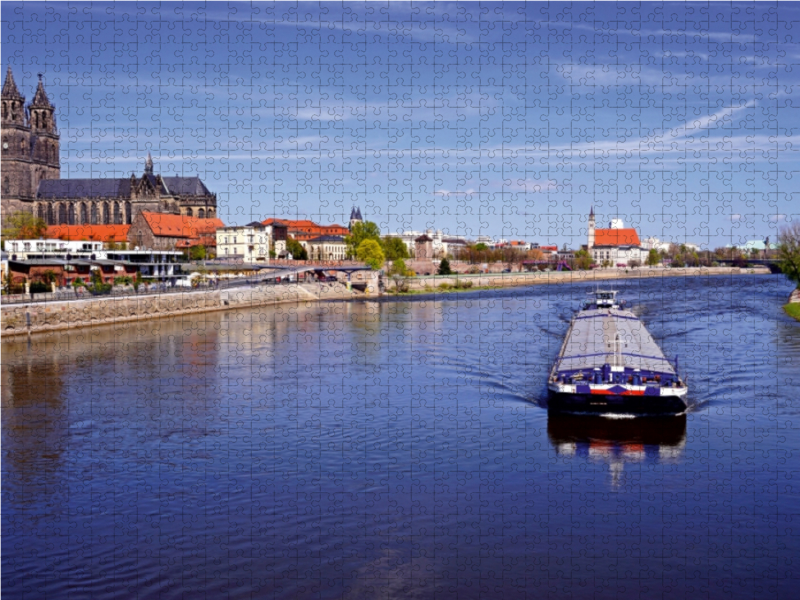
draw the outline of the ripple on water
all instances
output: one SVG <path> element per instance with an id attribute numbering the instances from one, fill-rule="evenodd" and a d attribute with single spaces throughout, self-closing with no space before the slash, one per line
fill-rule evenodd
<path id="1" fill-rule="evenodd" d="M 524 573 L 529 587 L 542 596 L 567 596 L 571 581 L 595 581 L 597 573 L 675 573 L 647 579 L 653 596 L 691 597 L 699 579 L 710 589 L 734 589 L 751 598 L 764 591 L 738 572 L 780 573 L 787 558 L 800 555 L 800 542 L 783 527 L 800 493 L 786 466 L 800 450 L 797 397 L 800 327 L 773 306 L 786 287 L 782 280 L 726 277 L 619 283 L 669 357 L 679 353 L 693 404 L 687 415 L 667 419 L 547 415 L 546 378 L 573 313 L 592 284 L 544 286 L 424 300 L 266 309 L 204 315 L 202 329 L 166 321 L 130 329 L 132 338 L 121 344 L 113 328 L 92 330 L 92 336 L 56 335 L 3 344 L 2 477 L 3 590 L 10 597 L 352 597 L 513 596 L 517 588 L 506 573 Z M 767 499 L 769 510 L 753 502 L 753 489 Z M 689 561 L 697 578 L 683 577 Z"/>

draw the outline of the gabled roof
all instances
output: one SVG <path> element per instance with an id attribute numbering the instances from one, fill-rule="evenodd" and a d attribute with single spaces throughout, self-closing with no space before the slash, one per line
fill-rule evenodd
<path id="1" fill-rule="evenodd" d="M 344 243 L 344 240 L 342 236 L 330 235 L 323 235 L 307 240 L 310 242 L 320 243 L 323 242 L 337 242 Z"/>
<path id="2" fill-rule="evenodd" d="M 69 199 L 92 198 L 128 199 L 131 195 L 131 178 L 85 178 L 83 179 L 45 179 L 40 182 L 37 192 L 37 198 L 44 199 Z M 198 196 L 211 195 L 210 192 L 198 177 L 162 177 L 162 181 L 166 189 L 160 187 L 155 176 L 151 174 L 143 175 L 159 193 L 173 195 L 194 195 Z M 135 182 L 141 181 L 134 178 Z"/>
<path id="3" fill-rule="evenodd" d="M 86 179 L 47 179 L 40 181 L 37 193 L 37 198 L 43 199 L 70 198 L 68 199 L 89 198 L 130 198 L 130 179 Z"/>
<path id="4" fill-rule="evenodd" d="M 171 214 L 142 211 L 142 216 L 155 236 L 168 237 L 193 238 L 209 235 L 214 235 L 216 230 L 225 226 L 219 218 L 203 219 Z"/>
<path id="5" fill-rule="evenodd" d="M 208 247 L 216 247 L 216 236 L 200 236 L 200 237 L 183 240 L 180 241 L 175 244 L 176 248 L 189 248 L 202 245 Z"/>
<path id="6" fill-rule="evenodd" d="M 199 177 L 162 177 L 162 180 L 166 186 L 170 194 L 179 195 L 211 195 L 210 191 L 208 190 Z"/>
<path id="7" fill-rule="evenodd" d="M 636 230 L 632 228 L 624 228 L 620 229 L 595 229 L 595 235 L 594 246 L 640 246 L 641 244 Z"/>
<path id="8" fill-rule="evenodd" d="M 123 242 L 127 241 L 130 225 L 53 225 L 48 227 L 46 234 L 48 238 L 70 241 L 82 241 Z"/>
<path id="9" fill-rule="evenodd" d="M 261 222 L 262 225 L 267 226 L 279 226 L 288 227 L 287 223 L 283 220 L 273 218 L 269 218 Z"/>
<path id="10" fill-rule="evenodd" d="M 275 224 L 286 226 L 292 235 L 299 234 L 330 235 L 348 235 L 350 230 L 338 224 L 326 225 L 320 225 L 310 220 L 304 219 L 300 220 L 280 219 L 269 218 L 261 222 L 266 226 Z"/>

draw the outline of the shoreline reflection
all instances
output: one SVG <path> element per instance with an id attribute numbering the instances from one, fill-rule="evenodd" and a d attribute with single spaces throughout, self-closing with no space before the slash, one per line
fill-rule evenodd
<path id="1" fill-rule="evenodd" d="M 607 418 L 599 416 L 558 414 L 550 413 L 548 417 L 547 431 L 549 440 L 558 455 L 565 458 L 580 457 L 591 461 L 608 463 L 612 487 L 619 487 L 625 464 L 641 463 L 647 460 L 665 463 L 680 459 L 683 455 L 686 442 L 686 415 L 674 417 Z"/>

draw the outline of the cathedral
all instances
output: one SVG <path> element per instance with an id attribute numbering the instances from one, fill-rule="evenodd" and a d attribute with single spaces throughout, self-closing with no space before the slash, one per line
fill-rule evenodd
<path id="1" fill-rule="evenodd" d="M 149 153 L 141 177 L 133 174 L 128 178 L 60 179 L 60 138 L 56 124 L 55 108 L 49 100 L 40 75 L 37 89 L 32 102 L 25 107 L 25 98 L 19 91 L 9 66 L 2 89 L 2 217 L 18 211 L 32 212 L 50 225 L 111 224 L 131 224 L 137 213 L 143 211 L 175 214 L 203 218 L 215 218 L 217 214 L 217 199 L 198 177 L 168 177 L 154 174 L 154 165 Z"/>

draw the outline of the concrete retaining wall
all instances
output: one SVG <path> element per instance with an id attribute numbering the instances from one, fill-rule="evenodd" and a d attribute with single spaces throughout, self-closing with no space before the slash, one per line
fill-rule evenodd
<path id="1" fill-rule="evenodd" d="M 217 290 L 197 292 L 121 297 L 102 297 L 71 301 L 7 305 L 0 312 L 0 329 L 3 337 L 91 326 L 178 316 L 212 311 L 334 299 L 346 299 L 363 296 L 357 292 L 348 291 L 345 285 L 338 283 L 316 284 L 312 283 Z"/>
<path id="2" fill-rule="evenodd" d="M 427 288 L 434 291 L 443 284 L 453 286 L 458 282 L 472 282 L 472 288 L 493 287 L 510 287 L 542 284 L 565 283 L 626 279 L 721 275 L 758 274 L 770 274 L 769 268 L 761 267 L 749 269 L 740 269 L 736 267 L 702 267 L 698 268 L 685 268 L 677 269 L 649 268 L 629 269 L 626 273 L 625 269 L 598 269 L 590 271 L 563 271 L 520 273 L 494 273 L 473 275 L 461 274 L 457 276 L 438 276 L 409 279 L 409 290 L 423 291 Z M 390 280 L 386 286 L 391 290 L 393 286 Z"/>

